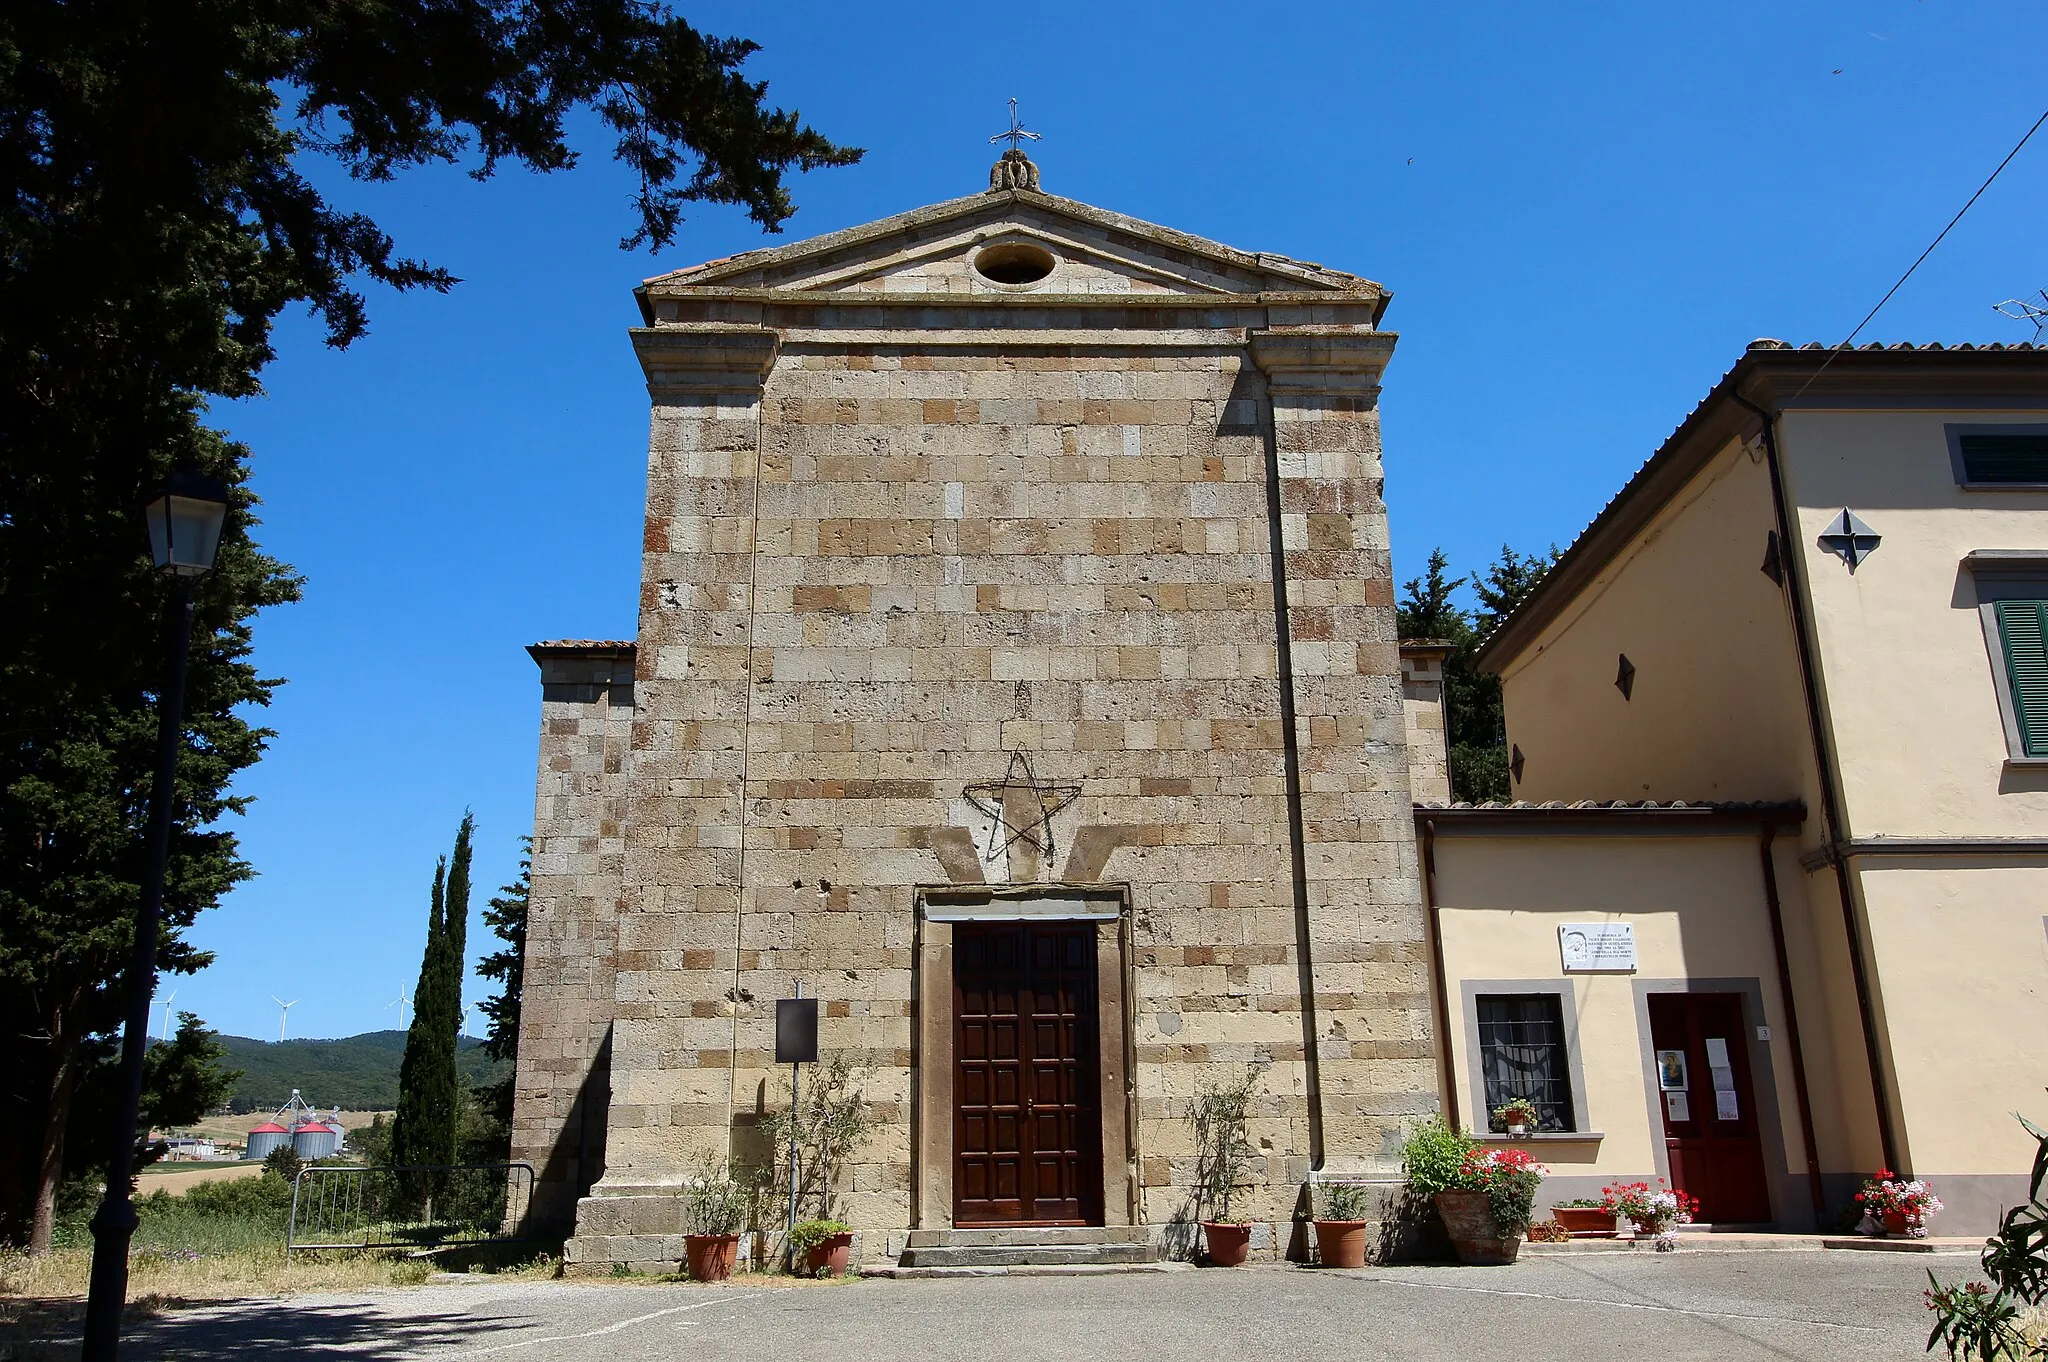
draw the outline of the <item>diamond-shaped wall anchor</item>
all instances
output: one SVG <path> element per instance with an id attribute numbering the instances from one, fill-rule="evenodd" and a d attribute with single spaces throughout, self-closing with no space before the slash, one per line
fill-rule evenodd
<path id="1" fill-rule="evenodd" d="M 1817 540 L 1825 550 L 1840 555 L 1852 573 L 1863 559 L 1878 547 L 1882 537 L 1849 509 L 1844 508 Z"/>
<path id="2" fill-rule="evenodd" d="M 1632 699 L 1632 689 L 1637 670 L 1635 666 L 1623 653 L 1620 657 L 1615 684 L 1626 700 Z"/>

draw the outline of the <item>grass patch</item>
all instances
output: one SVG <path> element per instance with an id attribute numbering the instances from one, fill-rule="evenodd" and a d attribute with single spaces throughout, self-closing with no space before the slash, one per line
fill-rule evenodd
<path id="1" fill-rule="evenodd" d="M 136 1198 L 139 1223 L 131 1245 L 128 1295 L 135 1305 L 287 1294 L 301 1291 L 423 1284 L 437 1271 L 450 1270 L 540 1278 L 555 1275 L 558 1244 L 473 1244 L 427 1254 L 397 1250 L 285 1252 L 291 1186 L 272 1172 L 261 1177 L 200 1184 L 178 1197 L 159 1191 Z M 93 1244 L 82 1207 L 58 1220 L 52 1253 L 40 1257 L 0 1250 L 0 1306 L 27 1300 L 56 1301 L 85 1296 Z"/>

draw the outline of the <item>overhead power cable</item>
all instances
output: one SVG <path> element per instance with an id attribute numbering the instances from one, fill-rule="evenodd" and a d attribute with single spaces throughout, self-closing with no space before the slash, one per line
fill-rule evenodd
<path id="1" fill-rule="evenodd" d="M 1985 192 L 2048 119 L 2048 110 L 2041 115 L 1928 246 L 1840 344 L 1832 349 L 1827 358 L 1794 395 L 1792 400 L 1797 400 L 1841 353 L 1846 351 L 1865 327 L 1911 277 L 1934 250 Z"/>

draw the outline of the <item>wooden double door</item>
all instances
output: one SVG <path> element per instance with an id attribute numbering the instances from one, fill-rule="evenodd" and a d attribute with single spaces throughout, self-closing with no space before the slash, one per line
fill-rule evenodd
<path id="1" fill-rule="evenodd" d="M 1699 1199 L 1698 1220 L 1709 1223 L 1761 1224 L 1772 1221 L 1761 1136 L 1740 994 L 1649 994 L 1648 1001 L 1671 1183 Z"/>
<path id="2" fill-rule="evenodd" d="M 1102 1223 L 1100 1068 L 1095 924 L 1082 922 L 958 923 L 954 929 L 954 1224 L 959 1225 L 1090 1225 Z"/>

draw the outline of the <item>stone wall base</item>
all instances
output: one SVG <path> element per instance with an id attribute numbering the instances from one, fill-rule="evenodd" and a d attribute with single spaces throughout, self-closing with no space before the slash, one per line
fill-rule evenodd
<path id="1" fill-rule="evenodd" d="M 656 1275 L 682 1271 L 686 1254 L 683 1198 L 673 1191 L 657 1191 L 583 1197 L 577 1204 L 575 1235 L 564 1245 L 564 1276 L 602 1276 L 621 1263 L 632 1270 Z M 908 1244 L 907 1229 L 856 1229 L 849 1261 L 858 1264 L 895 1263 Z M 742 1233 L 739 1263 L 743 1271 L 762 1252 L 779 1263 L 781 1235 L 780 1225 L 765 1233 Z"/>

